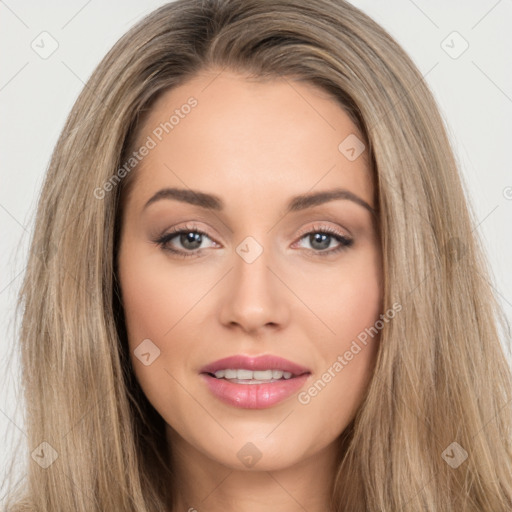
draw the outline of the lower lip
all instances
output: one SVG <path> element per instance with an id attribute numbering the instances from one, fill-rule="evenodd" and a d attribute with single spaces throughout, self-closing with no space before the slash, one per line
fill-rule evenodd
<path id="1" fill-rule="evenodd" d="M 223 402 L 236 407 L 250 409 L 262 409 L 270 407 L 284 400 L 299 390 L 304 384 L 310 374 L 304 374 L 300 376 L 268 383 L 256 384 L 243 384 L 233 383 L 224 379 L 218 379 L 208 374 L 201 374 L 212 393 Z"/>

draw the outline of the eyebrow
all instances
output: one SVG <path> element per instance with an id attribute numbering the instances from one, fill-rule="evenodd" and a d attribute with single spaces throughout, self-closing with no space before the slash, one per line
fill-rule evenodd
<path id="1" fill-rule="evenodd" d="M 304 194 L 293 197 L 288 203 L 286 209 L 286 213 L 301 211 L 305 209 L 335 200 L 349 200 L 361 206 L 369 211 L 372 215 L 376 215 L 376 210 L 360 197 L 346 189 L 340 188 L 335 189 Z M 223 200 L 219 197 L 215 195 L 189 189 L 171 188 L 164 188 L 155 193 L 144 205 L 143 210 L 151 204 L 164 199 L 171 200 L 175 200 L 208 209 L 220 211 L 225 207 Z"/>

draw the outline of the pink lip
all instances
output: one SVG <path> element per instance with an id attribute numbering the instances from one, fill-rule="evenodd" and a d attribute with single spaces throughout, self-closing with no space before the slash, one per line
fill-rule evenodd
<path id="1" fill-rule="evenodd" d="M 261 409 L 269 407 L 287 398 L 300 389 L 309 377 L 311 373 L 308 369 L 297 364 L 277 356 L 268 355 L 256 357 L 238 355 L 219 360 L 202 368 L 201 375 L 211 392 L 223 402 L 236 407 L 251 409 Z M 216 371 L 225 369 L 239 369 L 256 370 L 277 369 L 293 373 L 293 377 L 269 383 L 255 384 L 243 384 L 235 383 L 222 379 L 218 379 L 211 375 Z"/>
<path id="2" fill-rule="evenodd" d="M 272 383 L 252 384 L 243 384 L 233 383 L 223 379 L 218 379 L 208 374 L 201 374 L 211 392 L 223 402 L 236 407 L 248 409 L 263 409 L 271 406 L 287 398 L 299 390 L 310 376 L 310 374 L 306 373 L 300 376 L 291 378 L 287 380 L 280 380 Z"/>
<path id="3" fill-rule="evenodd" d="M 236 355 L 221 359 L 207 365 L 200 370 L 201 373 L 214 373 L 219 370 L 228 369 L 245 369 L 254 371 L 259 370 L 275 369 L 290 372 L 295 376 L 299 376 L 305 373 L 310 373 L 309 369 L 290 361 L 274 355 L 264 355 L 256 357 L 252 357 L 243 355 Z"/>

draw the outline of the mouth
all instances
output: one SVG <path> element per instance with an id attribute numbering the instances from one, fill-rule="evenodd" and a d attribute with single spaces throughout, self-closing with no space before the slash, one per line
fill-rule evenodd
<path id="1" fill-rule="evenodd" d="M 204 367 L 200 373 L 211 393 L 224 403 L 240 408 L 253 409 L 261 409 L 273 406 L 289 397 L 303 387 L 311 373 L 309 369 L 285 359 L 270 355 L 261 356 L 256 358 L 242 355 L 238 355 L 219 360 Z"/>

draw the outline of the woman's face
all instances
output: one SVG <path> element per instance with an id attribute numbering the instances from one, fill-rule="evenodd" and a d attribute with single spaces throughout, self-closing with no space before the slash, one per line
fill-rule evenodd
<path id="1" fill-rule="evenodd" d="M 362 136 L 337 102 L 317 87 L 284 79 L 259 84 L 231 72 L 202 74 L 159 97 L 138 135 L 136 176 L 125 204 L 119 256 L 119 273 L 133 369 L 146 397 L 166 422 L 168 438 L 177 451 L 196 460 L 233 468 L 270 470 L 289 467 L 307 459 L 334 453 L 332 445 L 356 414 L 372 372 L 379 335 L 367 335 L 382 311 L 381 257 L 378 236 L 369 207 L 376 207 L 367 151 L 361 144 Z M 237 360 L 219 361 L 234 356 Z"/>

